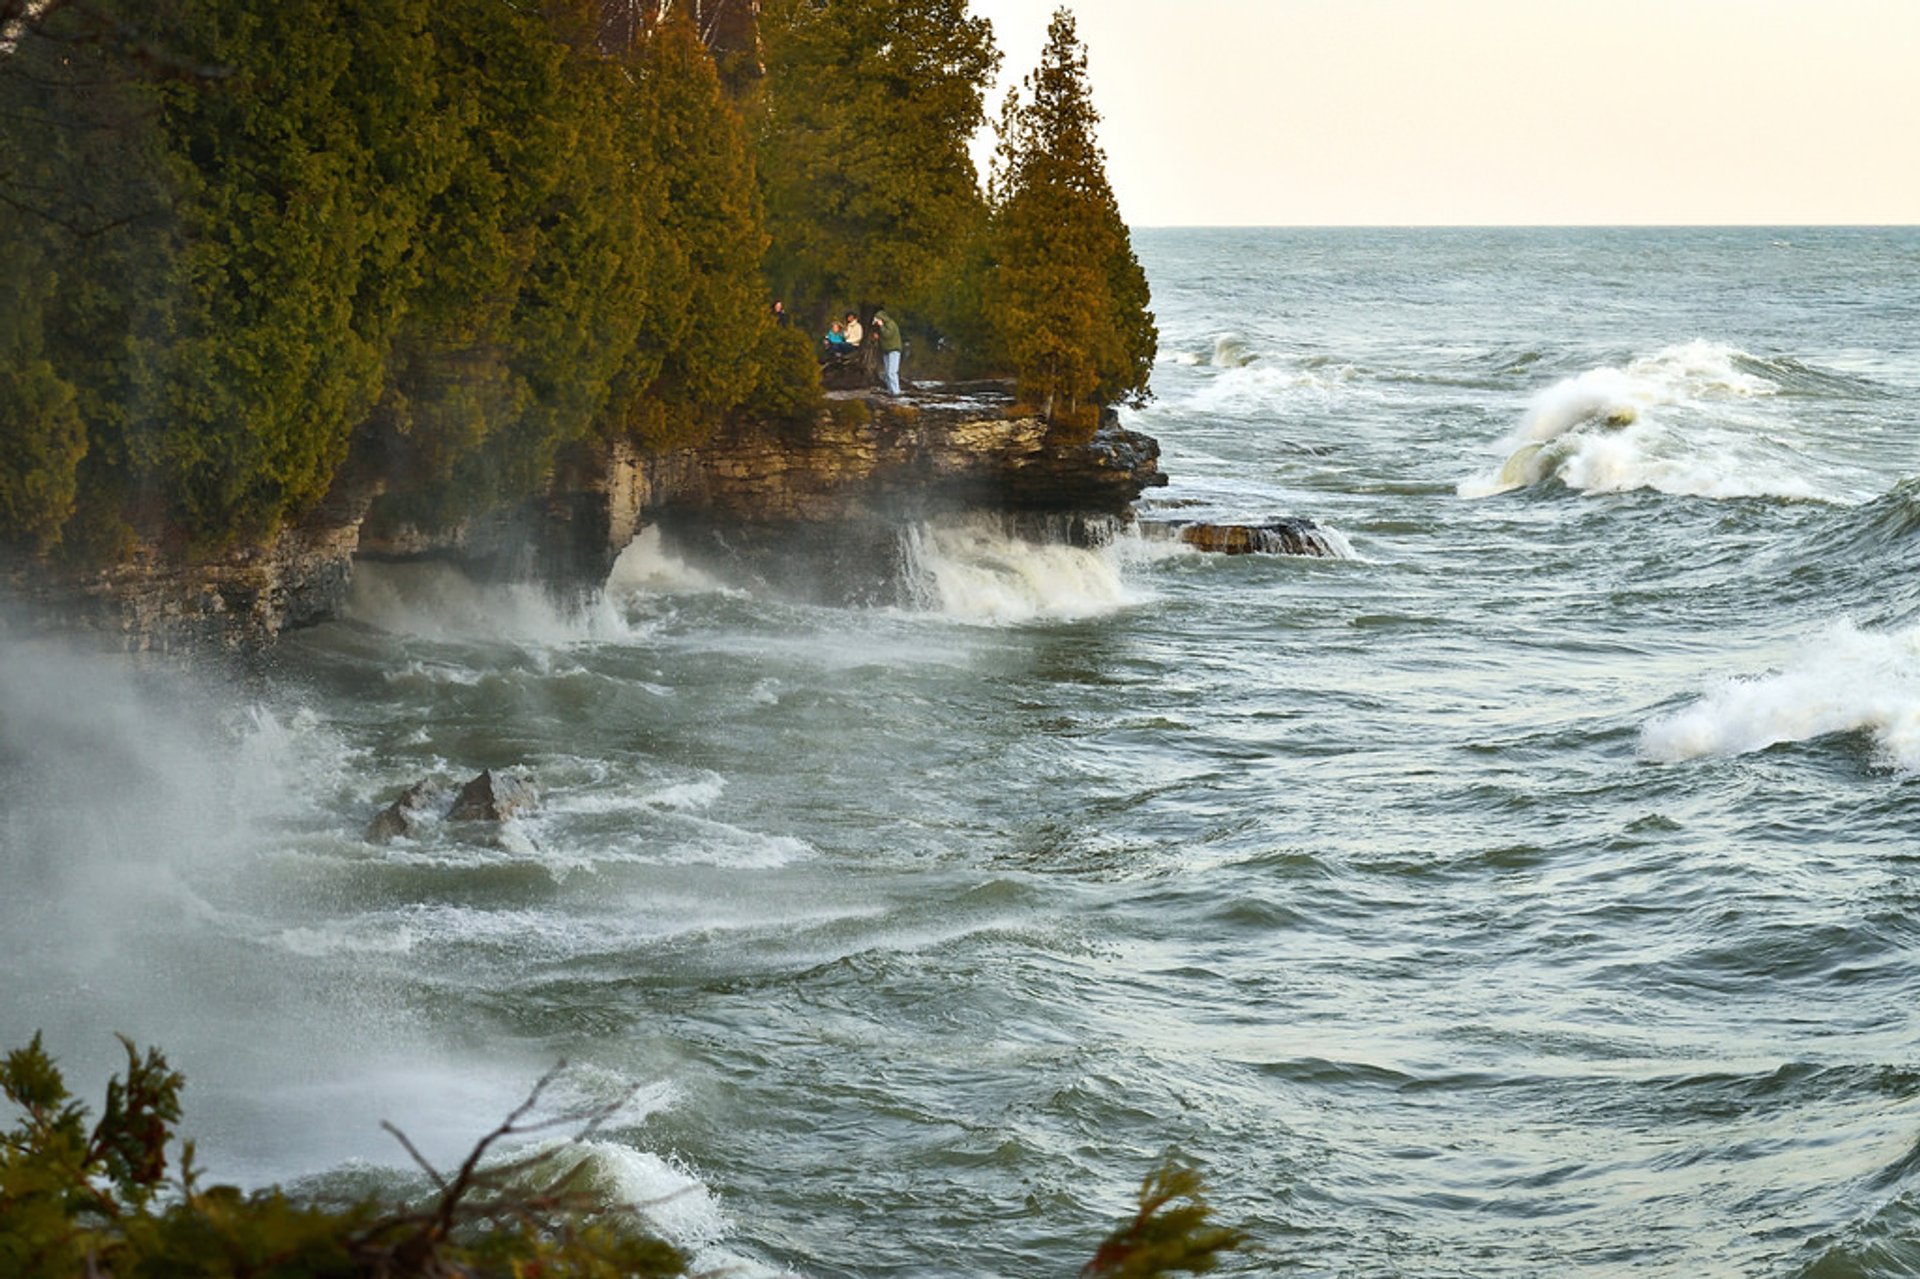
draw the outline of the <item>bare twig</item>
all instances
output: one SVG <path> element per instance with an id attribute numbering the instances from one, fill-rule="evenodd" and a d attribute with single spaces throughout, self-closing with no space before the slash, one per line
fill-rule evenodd
<path id="1" fill-rule="evenodd" d="M 437 1189 L 444 1191 L 448 1185 L 445 1178 L 424 1156 L 401 1129 L 389 1121 L 382 1120 L 381 1128 L 392 1134 L 418 1166 L 427 1174 Z"/>

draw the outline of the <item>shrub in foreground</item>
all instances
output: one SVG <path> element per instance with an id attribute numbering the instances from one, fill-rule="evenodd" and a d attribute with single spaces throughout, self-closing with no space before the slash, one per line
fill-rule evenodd
<path id="1" fill-rule="evenodd" d="M 0 1274 L 15 1279 L 406 1279 L 658 1279 L 687 1274 L 687 1256 L 650 1233 L 638 1206 L 607 1204 L 589 1191 L 577 1147 L 622 1105 L 552 1120 L 529 1119 L 559 1069 L 542 1079 L 518 1108 L 477 1144 L 457 1170 L 442 1174 L 398 1130 L 387 1126 L 432 1182 L 436 1193 L 421 1203 L 396 1207 L 365 1200 L 343 1208 L 301 1204 L 277 1189 L 250 1192 L 200 1183 L 190 1143 L 183 1143 L 178 1176 L 168 1176 L 168 1153 L 184 1081 L 154 1049 L 142 1055 L 128 1039 L 126 1075 L 109 1081 L 103 1113 L 92 1125 L 38 1036 L 0 1061 L 0 1093 L 21 1112 L 15 1127 L 0 1133 Z M 1081 1279 L 1143 1279 L 1176 1272 L 1205 1273 L 1246 1239 L 1240 1231 L 1212 1225 L 1197 1173 L 1169 1163 L 1142 1182 L 1137 1213 L 1103 1241 Z M 521 1159 L 489 1160 L 499 1142 L 562 1126 L 575 1128 L 570 1140 Z"/>

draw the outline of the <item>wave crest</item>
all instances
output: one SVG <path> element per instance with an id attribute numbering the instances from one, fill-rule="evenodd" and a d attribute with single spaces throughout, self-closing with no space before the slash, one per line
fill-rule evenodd
<path id="1" fill-rule="evenodd" d="M 1809 741 L 1830 735 L 1859 732 L 1871 737 L 1878 760 L 1903 774 L 1920 773 L 1920 626 L 1893 633 L 1866 632 L 1842 621 L 1805 646 L 1783 669 L 1765 676 L 1725 680 L 1689 706 L 1649 722 L 1642 730 L 1640 748 L 1644 758 L 1663 763 L 1754 753 L 1782 743 Z"/>
<path id="2" fill-rule="evenodd" d="M 1507 456 L 1497 469 L 1459 482 L 1459 495 L 1473 499 L 1556 480 L 1579 493 L 1609 493 L 1648 489 L 1671 494 L 1715 498 L 1769 497 L 1804 500 L 1841 500 L 1801 474 L 1805 462 L 1777 425 L 1758 415 L 1750 403 L 1779 393 L 1780 385 L 1756 370 L 1772 366 L 1731 346 L 1696 340 L 1632 360 L 1623 367 L 1602 366 L 1556 382 L 1535 395 L 1516 429 L 1504 441 Z"/>

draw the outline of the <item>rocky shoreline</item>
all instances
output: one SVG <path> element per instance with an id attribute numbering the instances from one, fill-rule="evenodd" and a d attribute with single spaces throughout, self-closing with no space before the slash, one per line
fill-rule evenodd
<path id="1" fill-rule="evenodd" d="M 1141 493 L 1163 483 L 1157 441 L 1107 418 L 1089 439 L 1064 438 L 1036 417 L 1012 413 L 1013 398 L 1000 383 L 925 385 L 896 400 L 866 392 L 836 392 L 817 416 L 802 423 L 739 422 L 700 446 L 649 456 L 618 445 L 565 458 L 536 499 L 444 530 L 370 529 L 366 518 L 382 486 L 378 475 L 343 480 L 319 508 L 264 547 L 191 562 L 148 544 L 111 569 L 76 574 L 31 557 L 0 563 L 12 627 L 87 632 L 105 646 L 132 651 L 259 650 L 285 631 L 339 616 L 357 560 L 452 562 L 480 580 L 539 580 L 560 594 L 597 590 L 623 548 L 651 525 L 695 553 L 750 560 L 777 553 L 809 563 L 829 592 L 843 595 L 888 558 L 902 524 L 936 515 L 980 511 L 1082 518 L 1126 519 Z"/>

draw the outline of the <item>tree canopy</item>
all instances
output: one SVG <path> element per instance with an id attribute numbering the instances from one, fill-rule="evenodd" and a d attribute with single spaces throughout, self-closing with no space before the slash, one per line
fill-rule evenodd
<path id="1" fill-rule="evenodd" d="M 889 301 L 912 309 L 921 302 L 985 211 L 967 141 L 985 120 L 984 89 L 1000 63 L 988 21 L 968 15 L 964 0 L 764 0 L 760 14 L 767 65 L 759 115 L 759 156 L 772 242 L 768 274 L 781 295 L 801 300 L 816 317 L 839 305 Z"/>
<path id="2" fill-rule="evenodd" d="M 111 553 L 134 530 L 201 548 L 260 541 L 319 502 L 355 455 L 382 474 L 392 517 L 434 525 L 529 493 L 568 444 L 625 435 L 644 443 L 686 442 L 780 378 L 805 403 L 810 367 L 767 362 L 762 214 L 745 129 L 681 5 L 608 43 L 606 0 L 550 0 L 526 7 L 483 0 L 78 0 L 25 13 L 0 58 L 0 326 L 0 540 Z"/>

